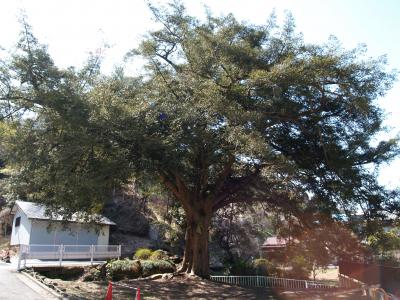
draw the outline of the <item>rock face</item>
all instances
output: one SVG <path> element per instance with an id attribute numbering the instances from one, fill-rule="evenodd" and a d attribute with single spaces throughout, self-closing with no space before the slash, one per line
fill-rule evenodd
<path id="1" fill-rule="evenodd" d="M 122 255 L 132 257 L 137 248 L 165 249 L 173 253 L 177 253 L 181 254 L 183 236 L 179 234 L 178 230 L 165 222 L 162 217 L 163 213 L 159 211 L 155 207 L 164 205 L 157 202 L 157 199 L 142 199 L 135 193 L 133 187 L 127 187 L 126 189 L 114 193 L 112 200 L 106 205 L 103 211 L 104 215 L 114 221 L 117 225 L 111 227 L 110 236 L 110 244 L 118 244 L 122 245 Z"/>
<path id="2" fill-rule="evenodd" d="M 13 215 L 11 215 L 11 209 L 7 207 L 4 208 L 0 210 L 0 234 L 2 235 L 7 234 L 7 235 L 11 233 L 11 228 L 13 220 Z"/>
<path id="3" fill-rule="evenodd" d="M 149 237 L 149 233 L 151 218 L 151 212 L 146 207 L 145 200 L 141 199 L 134 193 L 132 188 L 127 187 L 127 189 L 115 192 L 111 201 L 104 207 L 103 214 L 116 223 L 116 226 L 111 226 L 110 235 L 110 244 L 117 244 L 122 246 L 122 256 L 131 258 L 137 248 L 154 248 L 155 244 Z"/>
<path id="4" fill-rule="evenodd" d="M 111 229 L 118 232 L 127 234 L 131 234 L 143 237 L 147 236 L 149 231 L 149 221 L 146 215 L 142 204 L 143 200 L 138 199 L 134 196 L 122 193 L 114 196 L 112 201 L 104 208 L 103 214 L 112 220 L 118 225 Z"/>

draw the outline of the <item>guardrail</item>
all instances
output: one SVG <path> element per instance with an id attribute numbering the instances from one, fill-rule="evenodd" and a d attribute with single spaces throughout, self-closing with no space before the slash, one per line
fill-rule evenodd
<path id="1" fill-rule="evenodd" d="M 214 281 L 233 285 L 253 287 L 279 288 L 292 289 L 328 289 L 337 288 L 337 286 L 327 284 L 319 282 L 306 280 L 302 280 L 283 278 L 272 277 L 262 276 L 210 276 L 210 279 Z"/>
<path id="2" fill-rule="evenodd" d="M 344 288 L 362 288 L 366 286 L 366 284 L 354 278 L 347 276 L 343 274 L 339 274 L 339 287 Z"/>
<path id="3" fill-rule="evenodd" d="M 92 264 L 95 259 L 120 258 L 121 254 L 121 245 L 20 245 L 18 264 L 17 270 L 21 270 L 21 261 L 24 260 L 24 267 L 26 264 L 26 260 L 31 259 L 54 260 L 58 260 L 61 267 L 62 261 L 74 259 L 86 259 L 91 261 Z"/>

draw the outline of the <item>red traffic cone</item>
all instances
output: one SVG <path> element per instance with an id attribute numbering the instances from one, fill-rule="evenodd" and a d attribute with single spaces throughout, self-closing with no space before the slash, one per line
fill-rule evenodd
<path id="1" fill-rule="evenodd" d="M 112 283 L 110 280 L 108 287 L 106 295 L 105 300 L 112 300 Z"/>
<path id="2" fill-rule="evenodd" d="M 137 288 L 136 296 L 136 300 L 140 300 L 141 299 L 140 292 L 140 288 Z"/>

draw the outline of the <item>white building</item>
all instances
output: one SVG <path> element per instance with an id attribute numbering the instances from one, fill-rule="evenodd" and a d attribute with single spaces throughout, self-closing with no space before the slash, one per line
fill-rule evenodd
<path id="1" fill-rule="evenodd" d="M 95 224 L 89 224 L 81 220 L 83 218 L 73 217 L 71 221 L 62 222 L 62 216 L 56 215 L 51 217 L 46 214 L 46 206 L 39 204 L 30 202 L 16 201 L 12 211 L 14 215 L 11 238 L 11 245 L 103 245 L 108 245 L 109 241 L 109 231 L 110 225 L 115 225 L 115 223 L 105 217 L 101 216 L 98 218 Z"/>

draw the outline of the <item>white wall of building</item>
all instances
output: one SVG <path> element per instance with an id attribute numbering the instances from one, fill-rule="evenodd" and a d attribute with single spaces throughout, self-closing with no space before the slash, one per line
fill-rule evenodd
<path id="1" fill-rule="evenodd" d="M 30 235 L 32 224 L 31 220 L 27 218 L 27 217 L 19 208 L 15 213 L 12 226 L 11 240 L 10 243 L 12 245 L 26 244 L 29 244 Z M 20 225 L 17 227 L 15 227 L 15 222 L 18 217 L 20 217 Z"/>
<path id="2" fill-rule="evenodd" d="M 10 245 L 29 244 L 36 244 L 57 245 L 61 244 L 68 245 L 109 245 L 109 225 L 93 225 L 70 222 L 66 224 L 62 224 L 61 222 L 36 219 L 28 219 L 24 212 L 18 208 L 14 216 Z M 20 217 L 20 225 L 15 228 L 15 222 L 18 217 Z"/>
<path id="3" fill-rule="evenodd" d="M 72 223 L 63 224 L 60 222 L 51 222 L 47 220 L 32 220 L 32 226 L 29 244 L 43 244 L 56 245 L 60 244 L 69 245 L 87 245 L 108 244 L 108 226 L 99 227 L 98 225 L 90 225 L 78 223 Z M 103 228 L 107 227 L 107 231 Z"/>
<path id="4" fill-rule="evenodd" d="M 100 245 L 108 245 L 109 243 L 109 230 L 110 226 L 106 225 L 102 225 L 99 233 L 98 242 L 97 244 Z"/>

